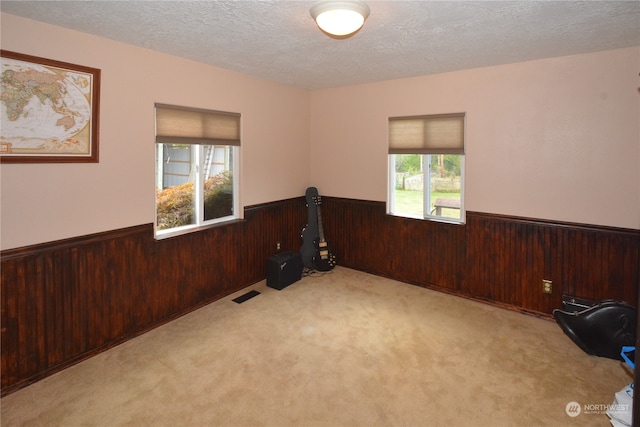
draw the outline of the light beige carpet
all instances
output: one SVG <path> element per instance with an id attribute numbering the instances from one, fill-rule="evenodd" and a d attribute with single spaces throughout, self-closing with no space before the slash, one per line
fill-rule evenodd
<path id="1" fill-rule="evenodd" d="M 632 380 L 631 371 L 618 361 L 585 355 L 553 322 L 339 267 L 328 274 L 308 277 L 280 291 L 265 287 L 265 281 L 207 306 L 2 399 L 2 426 L 392 426 L 607 426 L 610 422 L 599 405 L 611 404 L 615 393 Z M 239 305 L 230 300 L 252 288 L 262 294 Z M 575 417 L 568 417 L 565 407 L 573 400 L 588 410 Z"/>

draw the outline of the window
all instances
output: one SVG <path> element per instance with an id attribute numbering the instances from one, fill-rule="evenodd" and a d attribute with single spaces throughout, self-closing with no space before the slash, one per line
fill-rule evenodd
<path id="1" fill-rule="evenodd" d="M 155 228 L 156 238 L 167 237 L 195 230 L 205 226 L 238 218 L 239 207 L 237 174 L 239 161 L 240 133 L 240 114 L 228 113 L 156 104 L 156 215 Z"/>
<path id="2" fill-rule="evenodd" d="M 450 114 L 409 117 L 389 118 L 389 160 L 388 213 L 400 216 L 464 223 L 464 145 L 465 113 Z"/>

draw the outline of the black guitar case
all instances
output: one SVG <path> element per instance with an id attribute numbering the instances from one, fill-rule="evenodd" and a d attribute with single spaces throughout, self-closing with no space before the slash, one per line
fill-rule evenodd
<path id="1" fill-rule="evenodd" d="M 637 312 L 635 308 L 620 302 L 605 300 L 591 307 L 579 312 L 567 312 L 557 309 L 553 311 L 553 316 L 566 335 L 570 337 L 572 341 L 588 354 L 622 361 L 621 350 L 623 346 L 634 346 L 636 342 Z"/>
<path id="2" fill-rule="evenodd" d="M 303 240 L 303 243 L 300 250 L 304 266 L 310 269 L 314 269 L 314 264 L 313 260 L 316 252 L 316 248 L 315 243 L 319 237 L 318 222 L 316 200 L 318 196 L 318 190 L 314 187 L 309 187 L 306 191 L 305 195 L 308 212 L 308 222 L 304 228 L 303 228 L 301 236 Z"/>
<path id="3" fill-rule="evenodd" d="M 306 203 L 308 210 L 308 222 L 302 231 L 303 244 L 300 251 L 304 267 L 313 270 L 325 272 L 333 269 L 336 264 L 336 258 L 330 249 L 327 241 L 325 240 L 320 206 L 322 202 L 316 187 L 310 187 L 305 191 Z"/>

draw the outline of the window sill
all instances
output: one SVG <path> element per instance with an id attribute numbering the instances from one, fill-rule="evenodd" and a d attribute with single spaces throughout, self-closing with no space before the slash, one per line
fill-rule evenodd
<path id="1" fill-rule="evenodd" d="M 429 221 L 442 223 L 456 225 L 465 225 L 465 219 L 460 219 L 443 217 L 429 216 L 425 217 L 417 216 L 413 216 L 405 214 L 397 214 L 388 212 L 387 215 L 399 218 L 404 218 L 414 220 L 425 221 Z"/>
<path id="2" fill-rule="evenodd" d="M 244 219 L 238 218 L 231 218 L 233 219 L 224 220 L 222 221 L 204 225 L 193 225 L 178 227 L 168 230 L 163 230 L 159 231 L 155 230 L 154 239 L 158 241 L 180 236 L 187 234 L 198 232 L 214 228 L 218 228 L 240 223 L 244 222 Z"/>

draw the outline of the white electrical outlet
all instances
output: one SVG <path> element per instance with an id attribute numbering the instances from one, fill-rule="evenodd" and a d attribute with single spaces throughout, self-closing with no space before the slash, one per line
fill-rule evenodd
<path id="1" fill-rule="evenodd" d="M 552 281 L 543 279 L 542 281 L 543 293 L 551 294 L 552 292 Z"/>

